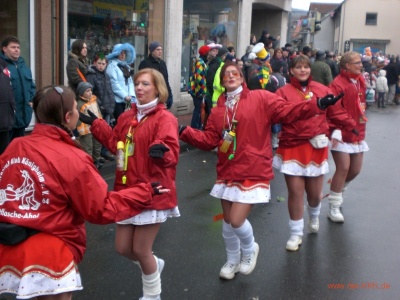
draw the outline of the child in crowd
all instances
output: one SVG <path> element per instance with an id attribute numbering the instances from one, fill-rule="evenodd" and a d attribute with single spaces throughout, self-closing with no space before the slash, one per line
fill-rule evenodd
<path id="1" fill-rule="evenodd" d="M 88 70 L 86 78 L 88 83 L 90 83 L 93 87 L 92 93 L 96 96 L 100 106 L 101 112 L 103 119 L 107 122 L 110 126 L 114 118 L 113 114 L 115 106 L 114 94 L 112 89 L 110 77 L 105 71 L 108 63 L 106 57 L 103 55 L 96 55 L 94 59 L 93 65 Z M 112 161 L 114 160 L 114 156 L 108 152 L 108 150 L 103 146 L 101 149 L 101 155 L 100 162 L 104 162 L 104 158 L 105 159 Z"/>
<path id="2" fill-rule="evenodd" d="M 79 97 L 77 100 L 77 106 L 78 111 L 88 116 L 88 110 L 94 113 L 98 118 L 102 118 L 99 105 L 98 105 L 96 96 L 92 94 L 92 85 L 87 82 L 82 82 L 78 84 L 77 90 Z M 84 149 L 88 154 L 92 156 L 95 165 L 99 170 L 104 164 L 100 162 L 100 158 L 101 144 L 95 139 L 91 133 L 90 129 L 90 125 L 88 125 L 79 121 L 77 127 L 79 135 L 79 139 Z"/>
<path id="3" fill-rule="evenodd" d="M 378 108 L 385 108 L 385 94 L 389 91 L 388 86 L 386 75 L 386 71 L 384 70 L 380 70 L 379 72 L 379 76 L 376 83 L 376 91 L 378 94 Z"/>

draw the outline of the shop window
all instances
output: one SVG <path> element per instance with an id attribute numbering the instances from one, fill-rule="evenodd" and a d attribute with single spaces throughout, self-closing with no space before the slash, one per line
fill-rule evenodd
<path id="1" fill-rule="evenodd" d="M 30 0 L 18 0 L 16 1 L 0 1 L 0 38 L 1 42 L 5 37 L 12 35 L 15 36 L 19 39 L 20 43 L 21 56 L 23 57 L 27 65 L 30 66 L 30 61 L 31 61 L 29 48 L 30 50 L 29 21 L 29 6 Z"/>
<path id="2" fill-rule="evenodd" d="M 137 56 L 135 63 L 135 72 L 140 63 L 148 54 L 147 46 L 149 42 L 156 40 L 162 43 L 164 14 L 164 5 L 163 0 L 106 0 L 90 1 L 68 0 L 68 46 L 70 46 L 75 39 L 83 39 L 87 45 L 88 49 L 88 58 L 91 62 L 93 57 L 98 54 L 107 54 L 111 52 L 114 45 L 120 43 L 131 43 L 135 48 Z M 155 26 L 157 29 L 157 34 L 153 34 Z"/>
<path id="3" fill-rule="evenodd" d="M 366 16 L 366 25 L 377 25 L 377 13 L 367 13 Z"/>
<path id="4" fill-rule="evenodd" d="M 237 47 L 237 43 L 236 39 L 237 35 L 238 14 L 238 5 L 237 1 L 227 0 L 206 0 L 202 1 L 194 0 L 184 0 L 183 23 L 182 31 L 183 37 L 182 65 L 181 74 L 181 92 L 187 91 L 187 83 L 193 66 L 195 61 L 198 56 L 198 49 L 202 46 L 211 42 L 219 43 L 226 47 L 230 46 Z"/>

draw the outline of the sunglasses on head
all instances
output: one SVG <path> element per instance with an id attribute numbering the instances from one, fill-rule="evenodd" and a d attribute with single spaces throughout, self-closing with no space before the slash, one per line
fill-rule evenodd
<path id="1" fill-rule="evenodd" d="M 55 86 L 53 87 L 60 96 L 61 102 L 63 106 L 64 104 L 63 99 L 63 95 L 64 91 L 61 87 L 57 86 Z"/>

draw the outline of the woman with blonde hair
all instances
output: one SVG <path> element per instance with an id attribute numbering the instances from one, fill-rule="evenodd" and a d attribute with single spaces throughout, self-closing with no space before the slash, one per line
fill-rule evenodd
<path id="1" fill-rule="evenodd" d="M 159 299 L 161 292 L 161 283 L 160 274 L 164 266 L 164 261 L 154 256 L 152 251 L 152 247 L 161 223 L 165 222 L 167 218 L 180 216 L 177 201 L 175 179 L 179 153 L 178 130 L 176 117 L 166 109 L 165 103 L 168 97 L 168 90 L 163 75 L 155 69 L 145 68 L 135 74 L 134 80 L 137 103 L 132 104 L 132 109 L 126 111 L 120 115 L 117 125 L 113 129 L 104 121 L 93 116 L 81 121 L 91 124 L 91 133 L 114 154 L 120 146 L 123 148 L 124 155 L 123 168 L 117 168 L 114 189 L 118 191 L 125 189 L 134 184 L 145 182 L 152 178 L 170 189 L 170 193 L 155 196 L 150 209 L 132 218 L 119 222 L 117 226 L 115 243 L 117 252 L 131 260 L 140 266 L 142 272 L 143 292 L 143 300 L 150 299 Z"/>

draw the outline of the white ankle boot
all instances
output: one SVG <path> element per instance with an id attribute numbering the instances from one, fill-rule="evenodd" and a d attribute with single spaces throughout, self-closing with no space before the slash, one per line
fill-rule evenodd
<path id="1" fill-rule="evenodd" d="M 333 222 L 337 222 L 341 223 L 344 222 L 344 218 L 340 210 L 341 204 L 342 206 L 343 200 L 342 193 L 338 193 L 334 192 L 331 191 L 328 197 L 329 205 L 329 209 L 328 218 Z"/>

